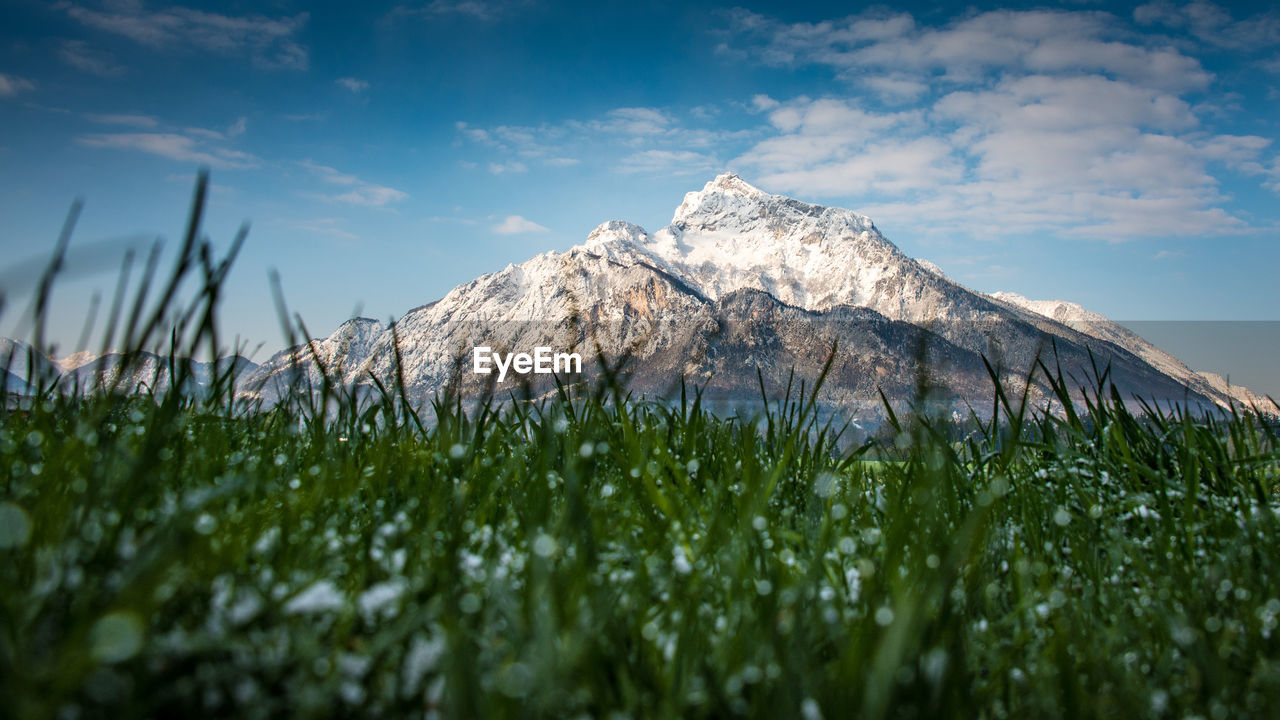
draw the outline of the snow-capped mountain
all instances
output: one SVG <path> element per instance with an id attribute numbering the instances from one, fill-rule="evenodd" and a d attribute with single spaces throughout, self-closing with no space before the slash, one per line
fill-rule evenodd
<path id="1" fill-rule="evenodd" d="M 162 393 L 167 391 L 173 381 L 168 358 L 149 352 L 142 352 L 127 361 L 122 353 L 110 352 L 102 355 L 76 354 L 61 361 L 62 373 L 57 386 L 65 390 L 93 391 L 104 388 L 114 388 L 122 392 L 151 392 Z M 213 383 L 215 376 L 214 363 L 206 361 L 193 361 L 190 367 L 189 390 L 197 394 L 204 393 Z M 215 374 L 222 376 L 232 369 L 237 379 L 245 377 L 257 366 L 243 356 L 219 358 Z"/>
<path id="2" fill-rule="evenodd" d="M 1245 408 L 1270 408 L 1273 403 L 1241 386 L 1230 385 L 1225 379 L 1214 373 L 1193 371 L 1180 360 L 1155 346 L 1127 328 L 1100 314 L 1086 309 L 1078 304 L 1059 300 L 1037 301 L 1012 292 L 997 292 L 989 296 L 995 299 L 1040 314 L 1081 332 L 1130 351 L 1164 374 L 1181 382 L 1197 392 L 1213 399 L 1221 405 L 1228 406 L 1232 403 Z"/>
<path id="3" fill-rule="evenodd" d="M 62 368 L 55 362 L 50 360 L 27 343 L 7 338 L 0 338 L 0 379 L 3 383 L 4 391 L 21 394 L 33 393 L 38 387 L 52 383 L 62 373 Z"/>
<path id="4" fill-rule="evenodd" d="M 878 412 L 878 388 L 899 402 L 914 392 L 922 358 L 933 380 L 949 391 L 956 408 L 986 409 L 992 393 L 982 357 L 1002 366 L 1014 390 L 1036 361 L 1056 351 L 1056 363 L 1080 385 L 1088 383 L 1091 350 L 1122 389 L 1159 403 L 1224 404 L 1230 397 L 1198 374 L 1103 317 L 1063 314 L 1006 296 L 986 296 L 953 283 L 935 265 L 906 256 L 863 215 L 764 192 L 730 173 L 685 196 L 668 226 L 653 232 L 624 221 L 605 222 L 567 253 L 548 252 L 458 286 L 438 300 L 410 311 L 396 323 L 395 332 L 368 320 L 354 320 L 314 346 L 325 365 L 342 368 L 332 376 L 347 384 L 367 383 L 372 375 L 387 383 L 397 375 L 395 344 L 398 340 L 402 376 L 412 399 L 421 404 L 450 385 L 469 393 L 493 386 L 495 376 L 473 374 L 470 362 L 474 346 L 528 351 L 539 345 L 615 361 L 627 357 L 632 390 L 652 396 L 670 393 L 684 375 L 727 403 L 758 400 L 757 369 L 775 391 L 794 367 L 798 378 L 815 378 L 835 341 L 840 346 L 824 394 L 827 405 L 864 416 Z M 319 377 L 309 348 L 301 347 L 276 355 L 255 372 L 257 388 L 269 388 L 298 357 L 314 383 Z M 1028 395 L 1041 406 L 1050 400 L 1045 384 L 1036 380 Z M 537 393 L 551 383 L 530 375 Z M 501 393 L 519 385 L 509 379 Z"/>
<path id="5" fill-rule="evenodd" d="M 168 359 L 151 352 L 142 352 L 129 359 L 126 366 L 124 354 L 112 351 L 102 354 L 80 351 L 58 360 L 51 359 L 23 342 L 0 337 L 0 370 L 9 369 L 3 376 L 6 392 L 29 396 L 41 388 L 55 387 L 64 392 L 91 391 L 110 387 L 122 392 L 165 392 L 171 384 L 170 365 Z M 196 361 L 191 363 L 190 389 L 198 394 L 210 387 L 215 376 L 214 363 Z M 220 358 L 217 365 L 217 373 L 224 376 L 234 361 L 234 373 L 237 378 L 244 378 L 257 366 L 242 356 Z"/>
<path id="6" fill-rule="evenodd" d="M 798 380 L 814 381 L 834 345 L 838 347 L 821 401 L 825 409 L 868 420 L 880 413 L 879 391 L 899 405 L 912 398 L 923 374 L 956 411 L 989 412 L 992 391 L 983 358 L 1000 368 L 1010 390 L 1017 394 L 1039 359 L 1067 374 L 1074 387 L 1089 385 L 1094 361 L 1107 365 L 1118 388 L 1151 402 L 1209 406 L 1257 401 L 1247 391 L 1191 369 L 1113 321 L 1069 303 L 1031 301 L 1012 294 L 983 295 L 951 281 L 936 265 L 906 256 L 863 215 L 764 192 L 730 173 L 685 196 L 668 225 L 653 232 L 624 221 L 604 222 L 568 252 L 548 252 L 460 285 L 438 300 L 409 311 L 391 327 L 367 318 L 350 319 L 331 335 L 282 351 L 259 366 L 245 365 L 238 387 L 242 396 L 272 404 L 292 387 L 319 389 L 323 370 L 332 382 L 370 391 L 375 379 L 390 388 L 401 377 L 412 402 L 425 408 L 434 395 L 452 387 L 473 399 L 483 392 L 543 394 L 554 386 L 549 376 L 527 375 L 498 384 L 497 376 L 473 373 L 472 351 L 481 345 L 502 353 L 545 347 L 584 356 L 584 381 L 599 372 L 598 356 L 612 364 L 623 362 L 631 391 L 651 397 L 671 395 L 684 377 L 704 387 L 709 399 L 729 406 L 759 403 L 758 372 L 770 393 L 780 392 L 793 369 Z M 1040 407 L 1054 402 L 1046 382 L 1037 377 L 1026 393 Z"/>
<path id="7" fill-rule="evenodd" d="M 354 385 L 360 380 L 356 369 L 369 357 L 374 341 L 388 329 L 383 323 L 365 318 L 354 318 L 344 323 L 328 338 L 314 340 L 276 354 L 260 365 L 253 366 L 240 378 L 239 387 L 246 393 L 272 403 L 286 392 L 292 382 L 300 382 L 303 387 L 319 388 L 322 382 L 320 367 L 324 368 L 334 382 L 344 385 Z"/>

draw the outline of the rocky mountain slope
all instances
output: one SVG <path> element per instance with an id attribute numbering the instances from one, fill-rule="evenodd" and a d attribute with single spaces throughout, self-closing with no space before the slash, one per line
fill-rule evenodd
<path id="1" fill-rule="evenodd" d="M 1231 385 L 1221 376 L 1214 373 L 1193 371 L 1177 358 L 1155 346 L 1127 328 L 1101 314 L 1090 311 L 1075 303 L 1057 300 L 1041 301 L 1030 300 L 1016 293 L 998 292 L 989 296 L 997 300 L 1050 318 L 1087 335 L 1128 350 L 1164 374 L 1177 380 L 1197 392 L 1224 406 L 1234 403 L 1245 408 L 1256 407 L 1274 409 L 1274 403 L 1266 398 L 1255 394 L 1241 386 Z"/>

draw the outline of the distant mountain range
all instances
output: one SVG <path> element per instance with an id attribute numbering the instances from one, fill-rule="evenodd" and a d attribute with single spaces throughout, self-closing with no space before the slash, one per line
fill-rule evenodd
<path id="1" fill-rule="evenodd" d="M 761 377 L 768 393 L 779 394 L 794 369 L 796 380 L 816 380 L 834 345 L 837 349 L 820 401 L 824 409 L 862 422 L 880 419 L 880 391 L 893 403 L 904 404 L 914 397 L 923 371 L 937 391 L 934 399 L 960 414 L 989 412 L 993 388 L 982 358 L 1001 368 L 1011 390 L 1018 392 L 1037 357 L 1074 378 L 1073 386 L 1090 385 L 1093 364 L 1110 367 L 1111 378 L 1127 396 L 1196 407 L 1271 406 L 1267 401 L 1212 374 L 1198 373 L 1110 319 L 1069 302 L 1028 300 L 1012 293 L 981 294 L 953 282 L 933 264 L 906 256 L 863 215 L 763 192 L 730 173 L 685 196 L 669 225 L 653 233 L 621 220 L 602 224 L 581 244 L 564 253 L 548 252 L 458 286 L 439 300 L 409 311 L 392 327 L 362 317 L 345 322 L 330 336 L 278 353 L 259 366 L 243 361 L 239 393 L 271 404 L 299 377 L 320 383 L 317 356 L 335 381 L 347 386 L 372 387 L 371 375 L 390 387 L 400 375 L 412 402 L 423 405 L 450 386 L 473 398 L 486 391 L 544 394 L 554 388 L 550 376 L 527 375 L 496 384 L 496 376 L 473 373 L 473 348 L 482 345 L 503 353 L 544 347 L 582 354 L 586 380 L 598 373 L 597 355 L 623 367 L 631 391 L 652 398 L 672 396 L 683 378 L 704 388 L 708 399 L 722 407 L 759 406 Z M 1039 407 L 1051 404 L 1048 386 L 1038 377 L 1026 392 Z M 82 358 L 57 366 L 62 373 L 78 373 L 87 366 Z"/>

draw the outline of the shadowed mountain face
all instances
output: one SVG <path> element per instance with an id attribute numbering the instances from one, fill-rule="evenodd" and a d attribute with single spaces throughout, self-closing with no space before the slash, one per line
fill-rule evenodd
<path id="1" fill-rule="evenodd" d="M 811 385 L 834 347 L 838 348 L 820 402 L 827 411 L 873 422 L 879 415 L 879 391 L 896 405 L 912 400 L 923 376 L 940 390 L 938 398 L 957 412 L 989 412 L 992 387 L 982 357 L 1001 368 L 1015 393 L 1039 357 L 1074 379 L 1073 386 L 1092 385 L 1093 367 L 1110 367 L 1112 380 L 1125 392 L 1158 403 L 1178 402 L 1207 407 L 1228 403 L 1229 396 L 1163 362 L 1137 335 L 1102 332 L 1099 326 L 1068 322 L 1026 304 L 973 292 L 949 280 L 934 266 L 908 258 L 861 215 L 762 192 L 733 175 L 723 175 L 683 199 L 670 225 L 654 233 L 618 220 L 600 225 L 583 244 L 565 253 L 546 253 L 461 285 L 437 301 L 406 313 L 392 329 L 362 318 L 350 321 L 328 338 L 278 354 L 245 378 L 242 392 L 274 402 L 292 378 L 318 384 L 317 358 L 337 382 L 350 386 L 369 385 L 374 376 L 390 388 L 400 375 L 412 401 L 420 405 L 453 386 L 472 399 L 488 392 L 545 394 L 555 386 L 550 375 L 511 375 L 504 381 L 472 371 L 473 348 L 484 345 L 500 352 L 532 352 L 539 346 L 583 355 L 584 373 L 565 380 L 589 379 L 598 372 L 597 356 L 622 365 L 630 390 L 653 399 L 678 393 L 682 376 L 703 387 L 712 401 L 725 406 L 759 406 L 761 378 L 771 396 L 780 392 L 791 372 Z M 1048 386 L 1036 379 L 1028 393 L 1039 406 L 1049 402 Z"/>

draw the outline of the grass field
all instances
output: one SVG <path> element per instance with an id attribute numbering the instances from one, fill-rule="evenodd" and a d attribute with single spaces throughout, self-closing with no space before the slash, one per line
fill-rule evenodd
<path id="1" fill-rule="evenodd" d="M 269 410 L 244 408 L 217 392 L 205 397 L 46 394 L 4 406 L 0 427 L 0 713 L 18 718 L 183 716 L 680 717 L 1008 717 L 1229 718 L 1274 716 L 1280 706 L 1280 449 L 1275 428 L 1247 413 L 1218 419 L 1168 412 L 1135 417 L 1099 378 L 1087 407 L 1070 407 L 1065 380 L 1056 380 L 1067 414 L 1034 413 L 992 388 L 998 416 L 957 442 L 950 425 L 918 413 L 894 418 L 883 442 L 847 449 L 813 419 L 812 391 L 765 390 L 781 399 L 755 420 L 720 419 L 701 409 L 696 393 L 668 406 L 629 399 L 614 385 L 568 390 L 548 401 L 470 413 L 442 398 L 429 424 L 408 410 L 391 382 L 380 402 L 358 407 L 335 388 Z M 136 312 L 128 342 L 142 346 L 164 325 Z"/>
<path id="2" fill-rule="evenodd" d="M 1276 434 L 1253 419 L 1136 418 L 1104 399 L 1083 418 L 1038 417 L 988 426 L 957 446 L 919 417 L 902 426 L 898 442 L 840 454 L 799 402 L 774 408 L 762 426 L 712 417 L 692 399 L 672 408 L 594 394 L 470 417 L 440 405 L 438 425 L 425 432 L 393 403 L 322 422 L 295 408 L 241 414 L 174 395 L 164 399 L 54 396 L 6 414 L 0 427 L 1 666 L 7 710 L 17 717 L 437 713 L 442 717 L 597 716 L 940 717 L 1234 717 L 1266 715 L 1280 705 L 1280 593 Z"/>

